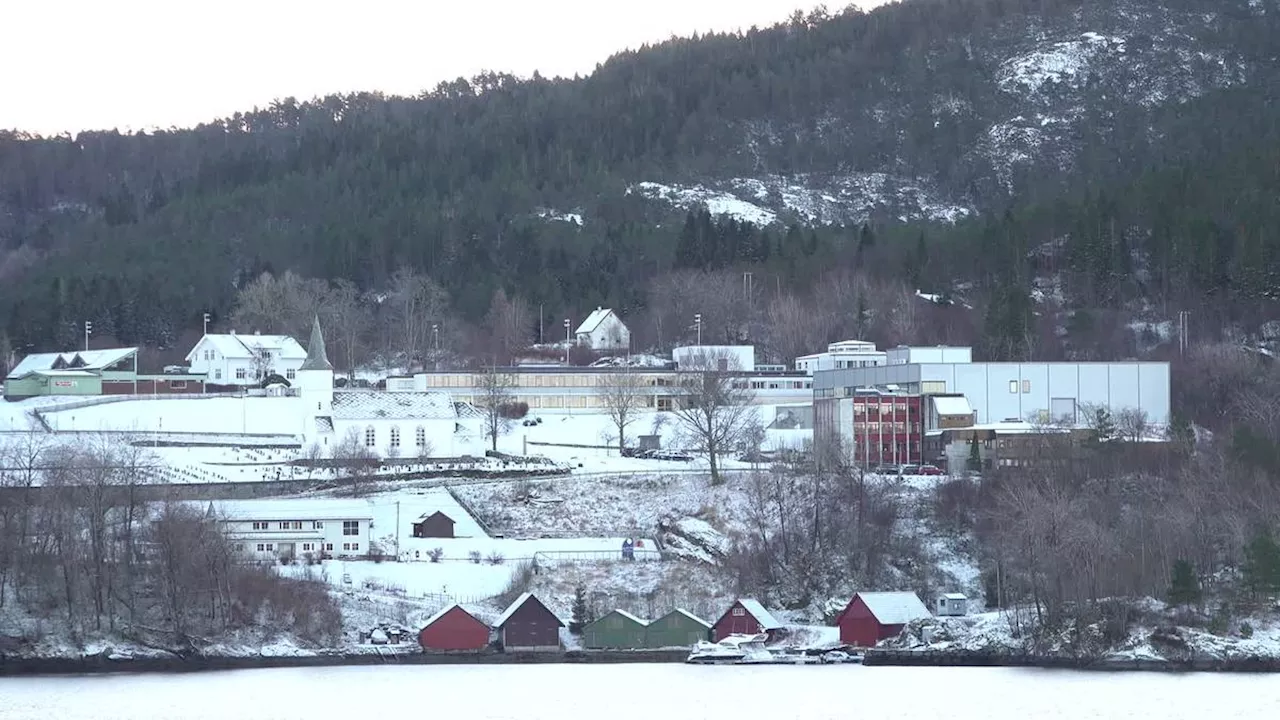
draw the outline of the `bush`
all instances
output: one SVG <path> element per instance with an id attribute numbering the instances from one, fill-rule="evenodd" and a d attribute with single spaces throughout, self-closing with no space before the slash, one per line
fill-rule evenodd
<path id="1" fill-rule="evenodd" d="M 469 557 L 470 561 L 474 564 L 481 564 L 482 560 L 482 555 L 480 551 L 476 550 L 469 551 Z"/>
<path id="2" fill-rule="evenodd" d="M 1241 622 L 1239 628 L 1239 636 L 1244 639 L 1248 639 L 1253 636 L 1254 630 L 1251 624 L 1247 622 Z"/>
<path id="3" fill-rule="evenodd" d="M 377 543 L 370 543 L 369 550 L 369 556 L 375 564 L 379 564 L 383 562 L 385 554 L 381 546 Z"/>
<path id="4" fill-rule="evenodd" d="M 303 556 L 306 565 L 311 566 L 316 565 L 318 561 L 315 555 L 311 552 L 306 552 Z"/>
<path id="5" fill-rule="evenodd" d="M 516 402 L 509 402 L 503 403 L 498 406 L 498 413 L 502 418 L 510 420 L 516 420 L 523 419 L 528 413 L 529 407 L 527 402 L 520 401 Z"/>
<path id="6" fill-rule="evenodd" d="M 442 548 L 436 547 L 426 553 L 432 563 L 439 563 L 444 556 L 444 552 Z"/>
<path id="7" fill-rule="evenodd" d="M 488 563 L 495 566 L 503 564 L 505 557 L 502 553 L 494 551 L 487 558 Z"/>
<path id="8" fill-rule="evenodd" d="M 294 564 L 294 557 L 290 554 L 284 554 L 279 557 L 279 561 L 282 566 L 286 566 Z"/>

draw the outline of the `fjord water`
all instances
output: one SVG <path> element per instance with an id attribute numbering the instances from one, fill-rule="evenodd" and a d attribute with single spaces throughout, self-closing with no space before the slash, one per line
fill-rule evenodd
<path id="1" fill-rule="evenodd" d="M 887 720 L 1022 720 L 1158 718 L 1164 720 L 1280 717 L 1280 678 L 1268 675 L 1216 674 L 1101 673 L 995 668 L 871 668 L 856 666 L 789 667 L 783 666 L 585 665 L 581 664 L 297 668 L 162 674 L 0 678 L 0 720 L 35 718 L 121 720 L 260 718 L 291 720 L 295 718 L 425 716 L 472 720 L 788 720 L 846 720 L 858 716 Z"/>

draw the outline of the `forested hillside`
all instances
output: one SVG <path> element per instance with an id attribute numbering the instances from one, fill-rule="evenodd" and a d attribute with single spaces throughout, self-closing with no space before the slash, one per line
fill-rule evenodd
<path id="1" fill-rule="evenodd" d="M 74 345 L 84 320 L 120 342 L 169 347 L 210 312 L 225 326 L 240 297 L 240 320 L 276 330 L 317 307 L 349 329 L 344 353 L 350 365 L 378 355 L 421 358 L 431 323 L 445 326 L 460 358 L 479 345 L 505 350 L 537 336 L 540 306 L 550 328 L 600 305 L 618 307 L 632 322 L 638 345 L 668 345 L 682 339 L 694 311 L 712 338 L 749 339 L 781 361 L 845 335 L 882 341 L 973 342 L 993 357 L 1129 355 L 1149 348 L 1130 328 L 1158 327 L 1179 309 L 1195 309 L 1197 333 L 1252 332 L 1274 315 L 1280 245 L 1280 3 L 1277 0 L 907 0 L 864 14 L 855 10 L 792 17 L 790 22 L 742 34 L 690 37 L 614 56 L 587 78 L 522 80 L 498 74 L 446 83 L 413 99 L 366 94 L 286 101 L 192 129 L 125 135 L 90 131 L 72 138 L 0 133 L 0 343 L 18 351 Z M 923 306 L 916 289 L 943 296 L 941 304 Z"/>

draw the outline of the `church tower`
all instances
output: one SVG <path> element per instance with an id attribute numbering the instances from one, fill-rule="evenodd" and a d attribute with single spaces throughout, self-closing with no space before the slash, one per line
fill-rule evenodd
<path id="1" fill-rule="evenodd" d="M 318 315 L 314 320 L 306 358 L 295 374 L 296 384 L 301 401 L 303 426 L 302 433 L 305 443 L 315 443 L 323 446 L 328 445 L 333 432 L 332 414 L 334 375 L 333 367 L 328 359 Z"/>

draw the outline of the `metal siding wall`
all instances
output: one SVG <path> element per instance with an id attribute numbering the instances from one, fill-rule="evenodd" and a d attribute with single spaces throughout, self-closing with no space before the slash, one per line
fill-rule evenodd
<path id="1" fill-rule="evenodd" d="M 1079 378 L 1079 366 L 1075 364 L 1052 363 L 1047 366 L 1048 382 L 1048 392 L 1050 398 L 1066 398 L 1077 399 L 1080 387 Z"/>
<path id="2" fill-rule="evenodd" d="M 1088 405 L 1109 405 L 1109 366 L 1105 364 L 1096 364 L 1082 363 L 1077 365 L 1078 373 L 1079 393 L 1077 397 L 1077 408 L 1079 412 L 1083 413 Z M 1082 413 L 1080 418 L 1082 423 L 1087 423 L 1087 418 Z"/>
<path id="3" fill-rule="evenodd" d="M 992 390 L 991 383 L 998 381 L 991 378 L 1004 379 L 1002 373 L 992 377 L 985 363 L 975 365 L 954 365 L 954 383 L 948 383 L 948 392 L 962 393 L 968 398 L 977 415 L 977 423 L 986 423 L 998 421 L 1008 416 L 1011 406 L 1016 412 L 1016 405 L 1010 405 L 1010 398 L 1016 404 L 1017 397 L 1007 394 L 1007 382 L 998 389 L 1003 389 L 1003 395 Z"/>
<path id="4" fill-rule="evenodd" d="M 1166 425 L 1171 421 L 1170 392 L 1170 365 L 1166 363 L 1142 363 L 1138 365 L 1140 374 L 1139 379 L 1140 407 L 1147 412 L 1149 422 L 1153 424 Z"/>
<path id="5" fill-rule="evenodd" d="M 1020 366 L 1021 381 L 1030 380 L 1030 393 L 1021 393 L 1022 419 L 1026 420 L 1029 416 L 1033 416 L 1038 422 L 1041 411 L 1047 414 L 1050 409 L 1050 365 L 1046 363 L 1028 363 Z"/>
<path id="6" fill-rule="evenodd" d="M 1139 366 L 1133 362 L 1122 364 L 1109 364 L 1109 390 L 1110 410 L 1113 417 L 1124 409 L 1138 408 L 1140 404 Z"/>

